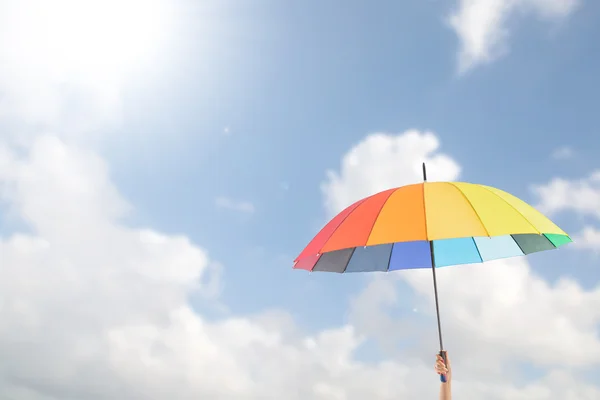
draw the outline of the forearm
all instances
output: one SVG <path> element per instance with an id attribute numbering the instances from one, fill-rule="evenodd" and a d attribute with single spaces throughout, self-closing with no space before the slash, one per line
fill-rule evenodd
<path id="1" fill-rule="evenodd" d="M 451 400 L 451 382 L 446 382 L 448 383 L 442 383 L 440 386 L 440 395 L 439 399 L 442 400 Z"/>

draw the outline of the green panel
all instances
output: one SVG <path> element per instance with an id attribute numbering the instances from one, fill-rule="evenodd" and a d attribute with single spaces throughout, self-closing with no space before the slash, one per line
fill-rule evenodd
<path id="1" fill-rule="evenodd" d="M 515 241 L 520 247 L 524 254 L 529 254 L 542 251 L 555 249 L 556 248 L 552 242 L 547 238 L 543 235 L 533 234 L 514 234 L 516 235 L 511 235 Z"/>
<path id="2" fill-rule="evenodd" d="M 553 234 L 544 234 L 551 243 L 556 247 L 558 247 L 572 242 L 572 240 L 569 236 L 565 235 Z"/>

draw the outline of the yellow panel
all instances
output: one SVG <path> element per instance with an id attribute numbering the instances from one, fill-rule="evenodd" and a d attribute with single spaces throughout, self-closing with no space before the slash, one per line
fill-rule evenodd
<path id="1" fill-rule="evenodd" d="M 540 212 L 522 200 L 504 191 L 491 187 L 481 185 L 485 188 L 504 200 L 514 208 L 536 228 L 540 233 L 556 234 L 567 235 L 566 233 Z"/>
<path id="2" fill-rule="evenodd" d="M 495 236 L 511 234 L 540 233 L 526 218 L 511 205 L 491 191 L 482 186 L 468 183 L 456 182 L 451 183 L 458 188 L 466 197 L 481 220 L 485 228 L 490 236 Z"/>
<path id="3" fill-rule="evenodd" d="M 443 182 L 424 183 L 427 232 L 428 240 L 434 240 L 465 237 L 480 236 L 487 236 L 487 233 L 473 209 L 460 190 L 451 183 Z"/>
<path id="4" fill-rule="evenodd" d="M 411 241 L 419 241 L 426 240 L 425 212 L 424 209 L 423 188 L 422 184 L 415 184 L 398 188 L 393 193 L 386 201 L 378 216 L 369 236 L 367 243 L 368 246 L 382 244 Z"/>

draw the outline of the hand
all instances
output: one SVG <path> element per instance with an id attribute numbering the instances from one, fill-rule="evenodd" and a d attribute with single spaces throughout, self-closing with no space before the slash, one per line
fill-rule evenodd
<path id="1" fill-rule="evenodd" d="M 437 374 L 441 375 L 445 375 L 446 377 L 447 382 L 450 382 L 451 376 L 451 366 L 449 357 L 447 351 L 446 353 L 446 363 L 444 363 L 444 359 L 438 354 L 436 357 L 436 362 L 434 367 Z"/>

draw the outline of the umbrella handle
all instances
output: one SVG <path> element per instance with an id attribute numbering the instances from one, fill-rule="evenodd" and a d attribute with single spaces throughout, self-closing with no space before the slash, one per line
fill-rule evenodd
<path id="1" fill-rule="evenodd" d="M 444 351 L 440 351 L 440 355 L 443 359 L 444 361 L 445 366 L 447 362 L 446 356 L 446 352 Z M 442 383 L 446 383 L 447 382 L 447 378 L 446 375 L 442 374 L 440 374 L 440 380 Z"/>

